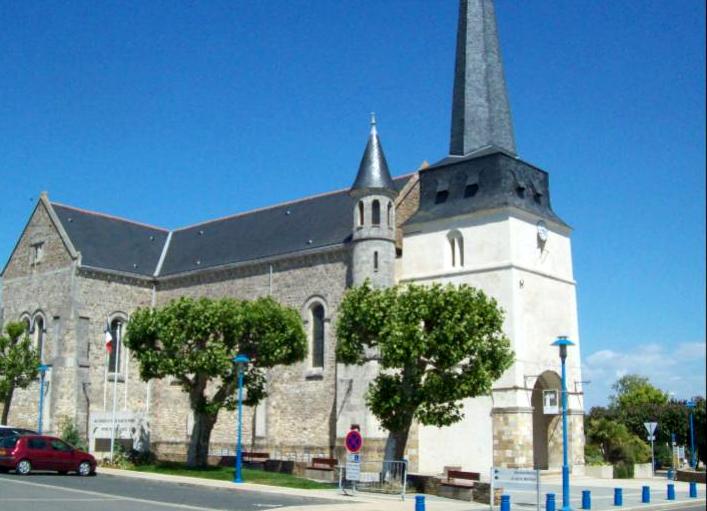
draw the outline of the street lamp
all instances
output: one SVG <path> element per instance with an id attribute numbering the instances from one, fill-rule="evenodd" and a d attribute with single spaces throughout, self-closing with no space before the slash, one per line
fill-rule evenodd
<path id="1" fill-rule="evenodd" d="M 38 427 L 38 433 L 42 434 L 43 407 L 44 401 L 44 389 L 45 379 L 46 373 L 50 366 L 45 364 L 39 364 L 40 379 L 40 383 L 39 392 L 40 392 L 39 399 Z"/>
<path id="2" fill-rule="evenodd" d="M 575 344 L 565 336 L 559 336 L 557 340 L 552 343 L 553 346 L 558 346 L 559 348 L 561 363 L 561 381 L 562 413 L 563 457 L 562 478 L 563 500 L 562 511 L 570 511 L 570 489 L 569 476 L 568 453 L 568 442 L 567 411 L 568 407 L 567 400 L 566 369 L 567 347 Z"/>
<path id="3" fill-rule="evenodd" d="M 231 360 L 237 365 L 238 381 L 238 408 L 237 431 L 237 440 L 236 453 L 234 483 L 243 483 L 242 474 L 242 412 L 243 390 L 243 385 L 244 367 L 249 362 L 249 358 L 243 354 L 239 354 Z"/>
<path id="4" fill-rule="evenodd" d="M 690 425 L 690 443 L 691 451 L 690 449 L 691 456 L 690 465 L 693 470 L 696 469 L 696 456 L 694 440 L 694 421 L 693 417 L 696 404 L 694 400 L 689 400 L 686 405 L 690 411 L 689 419 Z"/>

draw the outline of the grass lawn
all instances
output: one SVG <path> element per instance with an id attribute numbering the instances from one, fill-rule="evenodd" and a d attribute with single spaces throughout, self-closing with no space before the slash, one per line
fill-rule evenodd
<path id="1" fill-rule="evenodd" d="M 211 466 L 207 468 L 197 469 L 187 468 L 183 463 L 171 462 L 161 462 L 157 463 L 136 466 L 130 470 L 145 472 L 202 478 L 215 480 L 232 481 L 234 476 L 234 469 L 230 467 L 221 467 Z M 284 487 L 306 489 L 330 489 L 336 487 L 335 484 L 315 482 L 299 477 L 287 474 L 254 469 L 242 468 L 242 475 L 244 482 Z"/>

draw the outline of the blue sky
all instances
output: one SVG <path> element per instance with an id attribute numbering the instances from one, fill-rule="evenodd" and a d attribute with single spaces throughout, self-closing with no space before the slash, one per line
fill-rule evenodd
<path id="1" fill-rule="evenodd" d="M 399 0 L 350 2 L 265 0 L 257 2 L 2 2 L 0 13 L 0 259 L 6 260 L 42 189 L 54 200 L 170 228 L 351 185 L 366 140 L 369 111 L 377 111 L 381 136 L 393 174 L 403 174 L 445 156 L 448 145 L 457 6 L 456 1 Z M 550 172 L 554 211 L 574 227 L 573 244 L 584 365 L 588 405 L 606 402 L 610 383 L 626 372 L 640 372 L 678 397 L 705 392 L 705 8 L 701 0 L 546 0 L 531 2 L 497 0 L 496 9 L 519 156 Z"/>

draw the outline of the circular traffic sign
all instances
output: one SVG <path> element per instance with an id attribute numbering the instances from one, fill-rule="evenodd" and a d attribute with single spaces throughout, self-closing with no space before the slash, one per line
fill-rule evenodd
<path id="1" fill-rule="evenodd" d="M 345 438 L 345 446 L 347 450 L 351 453 L 358 453 L 361 449 L 363 444 L 363 440 L 362 436 L 359 431 L 355 430 L 350 430 L 347 434 Z"/>

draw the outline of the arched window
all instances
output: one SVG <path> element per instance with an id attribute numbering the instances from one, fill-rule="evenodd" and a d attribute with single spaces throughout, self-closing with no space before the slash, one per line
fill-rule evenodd
<path id="1" fill-rule="evenodd" d="M 123 351 L 124 347 L 122 343 L 122 339 L 124 330 L 124 320 L 121 318 L 114 318 L 110 324 L 110 351 L 108 359 L 108 371 L 112 373 L 120 373 L 121 361 L 123 357 Z"/>
<path id="2" fill-rule="evenodd" d="M 324 368 L 324 324 L 325 312 L 324 307 L 318 303 L 312 306 L 310 310 L 311 320 L 312 357 L 311 359 L 313 368 Z"/>
<path id="3" fill-rule="evenodd" d="M 363 226 L 364 224 L 364 205 L 363 201 L 359 201 L 358 206 L 358 226 Z"/>
<path id="4" fill-rule="evenodd" d="M 380 225 L 381 216 L 381 212 L 380 203 L 377 199 L 372 202 L 372 224 L 375 225 Z"/>
<path id="5" fill-rule="evenodd" d="M 393 206 L 392 202 L 388 202 L 387 213 L 387 224 L 389 227 L 393 227 L 393 223 L 392 216 Z"/>
<path id="6" fill-rule="evenodd" d="M 451 267 L 455 268 L 464 266 L 464 244 L 462 234 L 458 231 L 453 231 L 448 234 L 449 249 L 450 255 Z"/>
<path id="7" fill-rule="evenodd" d="M 46 334 L 45 322 L 43 316 L 37 315 L 34 320 L 34 335 L 35 345 L 38 356 L 40 363 L 44 363 L 44 346 Z"/>
<path id="8" fill-rule="evenodd" d="M 24 324 L 26 334 L 29 334 L 31 327 L 31 321 L 29 315 L 25 314 L 20 318 L 20 322 Z"/>

